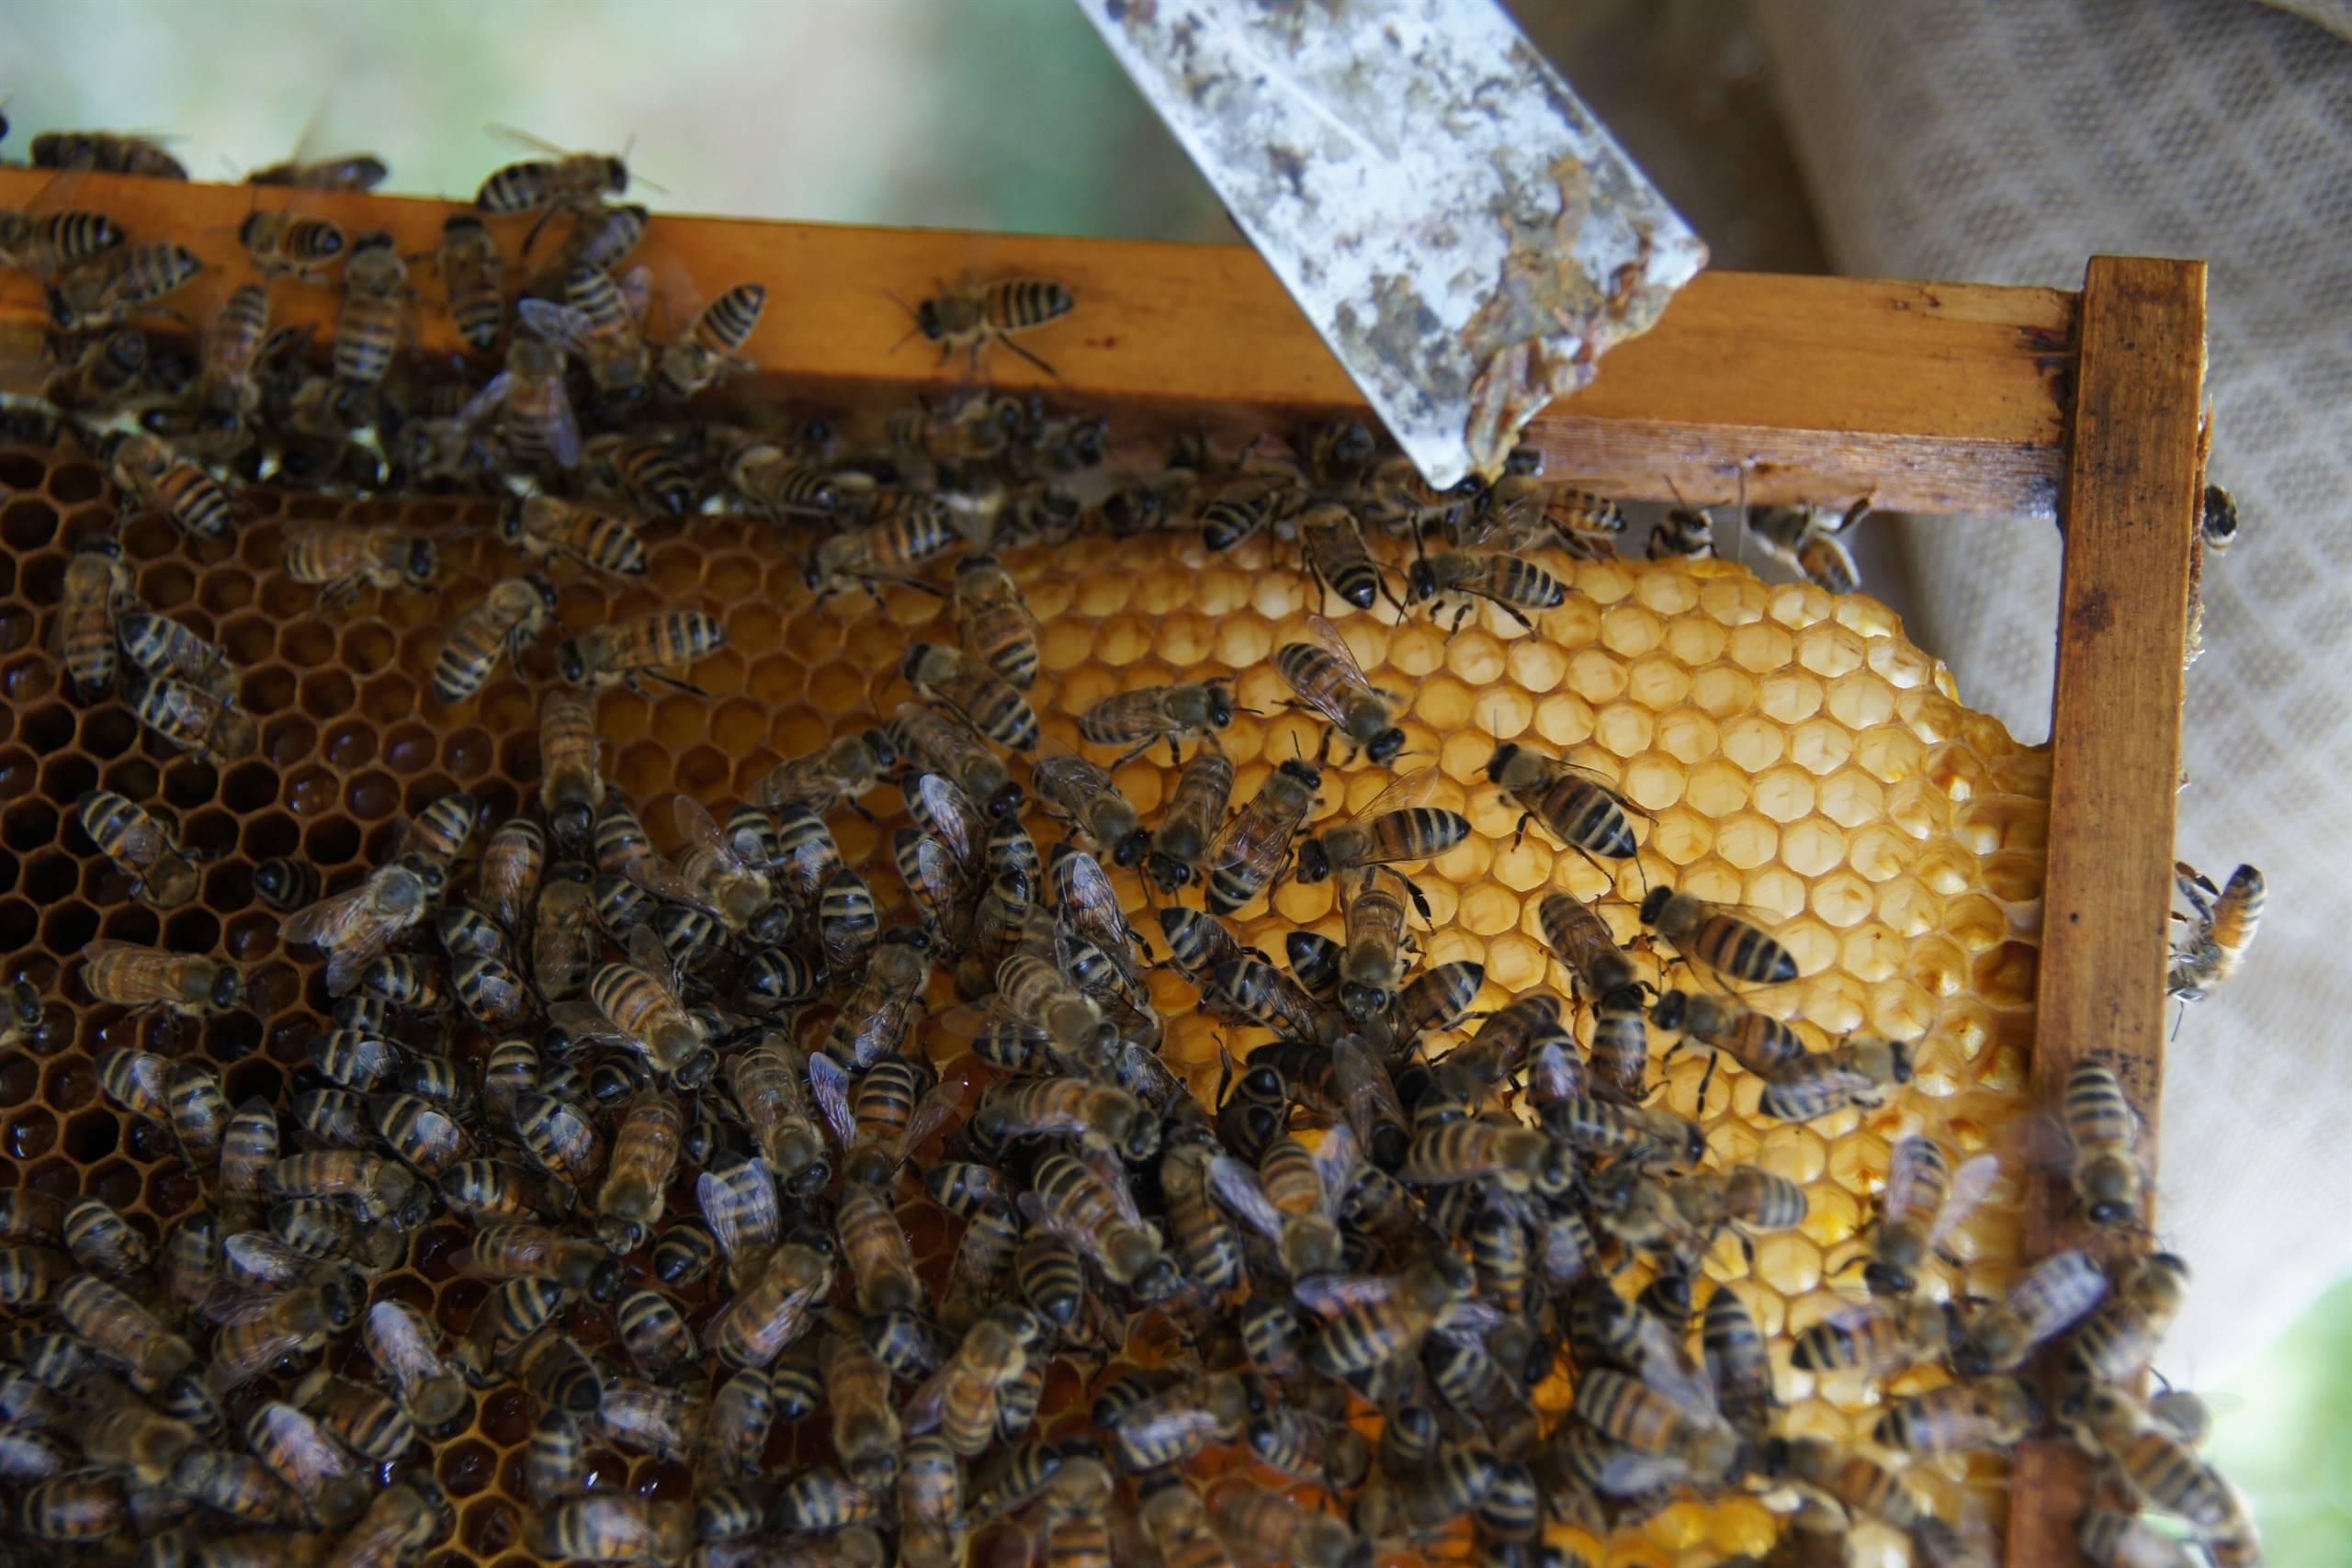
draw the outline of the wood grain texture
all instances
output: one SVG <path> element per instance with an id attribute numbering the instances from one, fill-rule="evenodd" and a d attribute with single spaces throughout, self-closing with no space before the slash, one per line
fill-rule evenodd
<path id="1" fill-rule="evenodd" d="M 1530 434 L 1548 453 L 1548 472 L 1623 498 L 1730 502 L 1744 465 L 1751 501 L 1840 501 L 1872 493 L 1885 508 L 2052 514 L 2063 460 L 2064 381 L 2076 297 L 2050 289 L 1706 273 L 1681 292 L 1656 330 L 1612 351 L 1593 385 L 1540 415 Z M 1162 426 L 1239 429 L 1362 405 L 1352 384 L 1252 250 L 662 216 L 631 263 L 650 265 L 660 297 L 654 327 L 666 336 L 711 294 L 742 280 L 767 283 L 772 303 L 751 348 L 767 383 L 749 389 L 853 408 L 903 400 L 910 390 L 958 385 L 969 371 L 904 338 L 909 318 L 890 295 L 916 300 L 944 281 L 1039 274 L 1076 288 L 1078 311 L 1023 338 L 1065 378 L 1059 387 L 1010 353 L 991 354 L 987 373 L 1007 387 L 1043 386 Z M 234 230 L 251 209 L 296 203 L 356 232 L 384 228 L 411 254 L 432 250 L 453 203 L 77 175 L 71 199 L 113 213 L 136 241 L 175 237 L 217 267 L 171 303 L 201 322 L 246 274 Z M 38 288 L 16 275 L 0 279 L 0 381 L 21 390 L 36 368 L 45 322 Z M 418 265 L 420 350 L 442 356 L 458 351 L 429 265 Z M 334 295 L 288 284 L 275 292 L 277 320 L 332 325 Z M 46 172 L 0 171 L 0 207 L 59 202 Z M 529 219 L 493 220 L 514 256 Z"/>
<path id="2" fill-rule="evenodd" d="M 2060 513 L 2064 542 L 2052 740 L 2052 803 L 2032 1082 L 2035 1098 L 2053 1105 L 2075 1062 L 2086 1055 L 2109 1061 L 2144 1119 L 2143 1145 L 2154 1168 L 2166 1022 L 2165 986 L 2181 733 L 2188 591 L 2203 474 L 2199 434 L 2205 366 L 2205 265 L 2193 261 L 2097 257 L 2086 273 L 2067 480 Z M 2028 1443 L 2015 1462 L 2007 1561 L 2016 1568 L 2052 1568 L 2079 1562 L 2072 1533 L 2089 1480 L 2083 1458 L 2056 1442 Z M 2061 1178 L 2042 1184 L 2028 1214 L 2027 1254 L 2032 1258 L 2086 1239 Z M 2146 1244 L 2143 1236 L 2105 1239 L 2102 1252 Z"/>

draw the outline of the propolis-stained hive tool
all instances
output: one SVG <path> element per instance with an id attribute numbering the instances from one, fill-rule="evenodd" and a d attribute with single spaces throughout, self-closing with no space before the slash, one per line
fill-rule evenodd
<path id="1" fill-rule="evenodd" d="M 1495 473 L 1524 423 L 1554 399 L 1582 387 L 1611 344 L 1645 331 L 1707 258 L 1702 243 L 1494 0 L 1349 0 L 1334 5 L 1237 0 L 1077 0 L 1423 475 L 1442 487 L 1472 471 Z"/>

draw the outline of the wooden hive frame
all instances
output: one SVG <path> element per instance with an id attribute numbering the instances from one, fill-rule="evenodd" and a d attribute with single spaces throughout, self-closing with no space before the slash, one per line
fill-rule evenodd
<path id="1" fill-rule="evenodd" d="M 2154 1138 L 2161 1088 L 2187 622 L 2201 494 L 2206 267 L 2199 261 L 2094 257 L 2080 290 L 1705 273 L 1676 299 L 1653 332 L 1613 351 L 1589 389 L 1551 407 L 1529 427 L 1552 476 L 1628 499 L 1692 501 L 1820 502 L 1867 495 L 1890 509 L 2055 518 L 2064 543 L 2053 717 L 2051 818 L 2030 1092 L 2052 1100 L 2079 1055 L 2095 1053 L 2114 1065 Z M 835 405 L 878 406 L 966 376 L 917 344 L 894 352 L 907 319 L 891 296 L 918 299 L 946 278 L 1037 274 L 1072 285 L 1080 310 L 1049 335 L 1058 383 L 1008 355 L 992 356 L 992 376 L 1124 412 L 1133 424 L 1238 429 L 1362 405 L 1353 386 L 1250 249 L 662 217 L 640 251 L 682 316 L 705 294 L 742 280 L 768 284 L 771 308 L 752 348 L 757 366 L 729 395 L 782 391 Z M 230 278 L 242 277 L 234 231 L 248 210 L 294 200 L 356 232 L 387 228 L 405 253 L 429 252 L 453 204 L 404 198 L 332 197 L 90 176 L 74 197 L 113 214 L 137 240 L 176 236 Z M 2076 1561 L 2071 1525 L 2086 1495 L 2087 1467 L 2061 1444 L 2040 1440 L 2017 1458 L 2007 1561 L 2029 1568 Z M 0 387 L 37 387 L 47 323 L 38 289 L 13 274 L 0 280 Z M 2033 1257 L 2081 1238 L 2048 1180 L 2034 1194 L 2026 1243 Z M 333 295 L 288 286 L 277 291 L 277 320 L 332 327 Z M 0 207 L 34 205 L 53 178 L 47 171 L 0 171 Z M 459 348 L 447 317 L 422 311 L 420 348 L 445 356 Z"/>

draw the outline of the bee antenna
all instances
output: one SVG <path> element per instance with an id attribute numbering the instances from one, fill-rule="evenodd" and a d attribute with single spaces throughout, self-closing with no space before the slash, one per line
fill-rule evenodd
<path id="1" fill-rule="evenodd" d="M 907 333 L 893 344 L 890 352 L 895 354 L 907 341 L 922 330 L 921 313 L 893 290 L 886 288 L 882 292 L 909 314 L 911 323 Z"/>

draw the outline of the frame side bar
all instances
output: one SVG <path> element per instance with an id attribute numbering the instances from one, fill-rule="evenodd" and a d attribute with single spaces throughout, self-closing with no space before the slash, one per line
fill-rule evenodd
<path id="1" fill-rule="evenodd" d="M 2188 605 L 2201 490 L 2206 267 L 2199 262 L 2098 256 L 2086 275 L 2072 439 L 2059 514 L 2064 543 L 2052 730 L 2052 807 L 2031 1081 L 2037 1101 L 2053 1105 L 2075 1062 L 2088 1055 L 2109 1063 L 2144 1120 L 2143 1144 L 2153 1164 L 2161 1088 Z M 2088 1465 L 2064 1444 L 2045 1438 L 2024 1445 L 2014 1467 L 2007 1561 L 2017 1568 L 2054 1568 L 2080 1561 L 2072 1529 L 2088 1488 Z M 2029 1258 L 2088 1240 L 2061 1176 L 2037 1185 L 2026 1224 Z M 2142 1240 L 2126 1235 L 2095 1243 L 2109 1262 Z"/>

